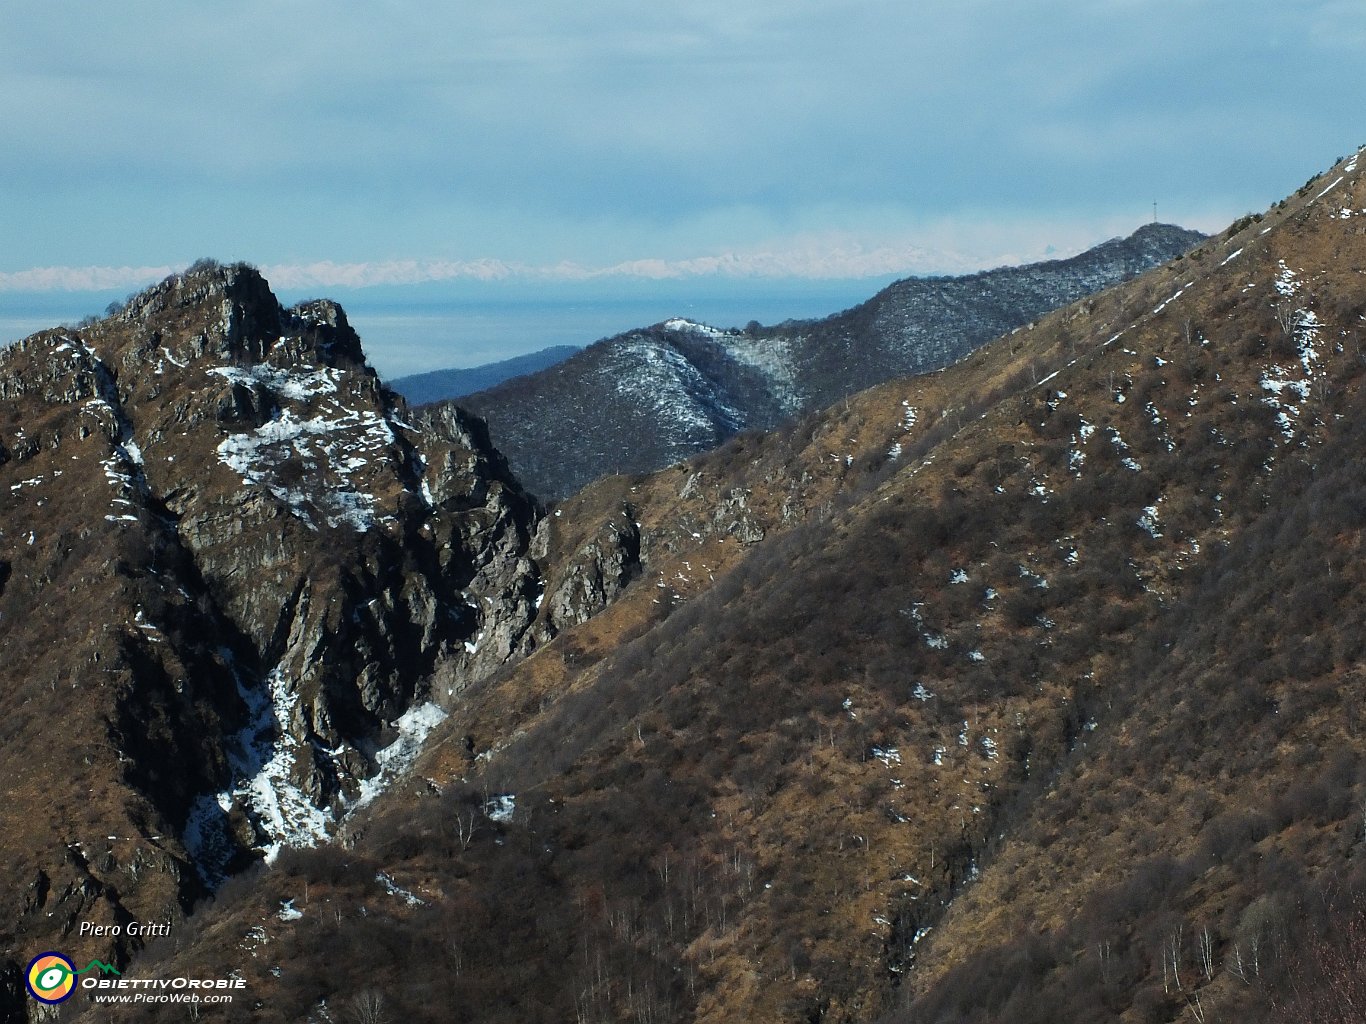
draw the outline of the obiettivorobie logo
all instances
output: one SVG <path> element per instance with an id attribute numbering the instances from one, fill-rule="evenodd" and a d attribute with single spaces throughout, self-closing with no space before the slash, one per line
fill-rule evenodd
<path id="1" fill-rule="evenodd" d="M 78 988 L 86 992 L 95 1002 L 147 1004 L 158 1003 L 232 1003 L 235 992 L 246 989 L 246 981 L 236 971 L 230 977 L 210 977 L 128 978 L 110 964 L 94 959 L 79 971 L 70 957 L 55 951 L 49 951 L 32 958 L 25 976 L 27 990 L 34 999 L 48 1005 L 59 1004 L 70 998 Z"/>
<path id="2" fill-rule="evenodd" d="M 120 975 L 119 971 L 110 965 L 98 960 L 93 960 L 84 968 L 78 971 L 72 961 L 61 953 L 50 951 L 38 955 L 30 962 L 26 975 L 26 984 L 29 994 L 35 999 L 46 1004 L 62 1003 L 75 992 L 77 976 L 96 970 L 104 974 Z"/>

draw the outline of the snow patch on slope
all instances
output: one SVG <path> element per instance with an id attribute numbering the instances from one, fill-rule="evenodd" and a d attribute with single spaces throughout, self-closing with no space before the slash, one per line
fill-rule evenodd
<path id="1" fill-rule="evenodd" d="M 234 795 L 242 798 L 272 840 L 266 851 L 266 862 L 272 862 L 283 846 L 312 846 L 327 840 L 335 820 L 333 815 L 316 807 L 292 781 L 291 775 L 297 758 L 299 744 L 287 727 L 299 702 L 299 694 L 283 671 L 277 667 L 268 675 L 269 712 L 274 724 L 274 737 L 269 748 L 269 758 L 257 772 L 235 788 Z"/>
<path id="2" fill-rule="evenodd" d="M 712 385 L 685 356 L 670 346 L 638 335 L 624 342 L 612 352 L 609 367 L 615 390 L 628 405 L 639 402 L 642 395 L 646 395 L 652 422 L 658 423 L 670 446 L 691 449 L 699 439 L 709 441 L 715 438 L 718 426 L 731 431 L 739 430 L 744 421 L 742 413 L 722 400 Z"/>
<path id="3" fill-rule="evenodd" d="M 395 723 L 398 734 L 396 739 L 376 753 L 375 759 L 378 769 L 375 775 L 361 783 L 359 796 L 350 809 L 358 808 L 368 803 L 387 788 L 395 779 L 411 769 L 426 739 L 433 729 L 448 717 L 446 712 L 433 702 L 411 706 Z"/>
<path id="4" fill-rule="evenodd" d="M 281 397 L 299 401 L 323 394 L 335 393 L 342 371 L 332 368 L 315 368 L 307 365 L 285 368 L 264 364 L 255 364 L 248 366 L 229 366 L 212 368 L 207 372 L 222 377 L 230 382 L 246 385 L 257 384 L 264 386 Z"/>
<path id="5" fill-rule="evenodd" d="M 241 476 L 245 485 L 263 487 L 307 524 L 315 528 L 314 511 L 328 526 L 348 526 L 361 532 L 375 525 L 377 497 L 356 485 L 352 476 L 378 458 L 395 442 L 395 435 L 388 421 L 376 412 L 351 410 L 332 403 L 332 408 L 305 419 L 286 409 L 250 432 L 231 434 L 217 446 L 218 460 Z M 281 467 L 294 457 L 321 470 L 321 486 L 306 487 L 282 479 Z"/>
<path id="6" fill-rule="evenodd" d="M 786 413 L 794 413 L 800 410 L 806 396 L 799 386 L 792 352 L 796 339 L 783 336 L 764 338 L 753 338 L 732 334 L 724 337 L 726 351 L 737 361 L 759 372 L 766 380 L 772 393 Z"/>
<path id="7" fill-rule="evenodd" d="M 185 845 L 206 884 L 215 886 L 223 881 L 234 846 L 228 832 L 227 814 L 237 805 L 242 806 L 268 839 L 264 849 L 266 862 L 273 862 L 283 847 L 313 846 L 327 840 L 336 820 L 330 812 L 317 808 L 291 779 L 300 746 L 288 727 L 300 697 L 282 667 L 278 666 L 269 673 L 262 687 L 246 688 L 234 669 L 238 693 L 248 709 L 248 722 L 228 745 L 228 758 L 235 782 L 229 788 L 214 794 L 201 794 L 193 804 L 183 833 Z M 224 650 L 225 658 L 231 666 L 232 656 Z"/>
<path id="8" fill-rule="evenodd" d="M 1299 367 L 1270 366 L 1264 370 L 1259 382 L 1262 389 L 1268 393 L 1262 400 L 1277 411 L 1277 420 L 1284 442 L 1290 442 L 1296 437 L 1296 424 L 1303 402 L 1308 398 L 1319 358 L 1318 347 L 1321 337 L 1322 324 L 1317 315 L 1302 299 L 1303 283 L 1297 273 L 1281 260 L 1274 286 L 1279 298 L 1276 304 L 1277 320 L 1296 345 Z M 1297 396 L 1299 403 L 1287 399 L 1287 392 Z"/>

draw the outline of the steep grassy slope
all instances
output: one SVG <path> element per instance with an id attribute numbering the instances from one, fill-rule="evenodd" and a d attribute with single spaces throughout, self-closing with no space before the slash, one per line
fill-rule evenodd
<path id="1" fill-rule="evenodd" d="M 649 477 L 606 479 L 563 505 L 542 542 L 555 565 L 607 535 L 638 537 L 639 571 L 607 610 L 463 694 L 408 781 L 353 820 L 344 847 L 287 855 L 272 869 L 232 884 L 175 937 L 131 968 L 144 975 L 235 967 L 249 980 L 251 1000 L 222 1010 L 224 1020 L 331 1020 L 380 1000 L 397 1019 L 540 1021 L 1155 1021 L 1283 1018 L 1323 964 L 1321 937 L 1350 936 L 1365 795 L 1360 710 L 1363 355 L 1366 182 L 1355 158 L 1169 266 L 1046 317 L 938 374 L 887 383 L 772 435 L 739 438 L 708 456 Z"/>

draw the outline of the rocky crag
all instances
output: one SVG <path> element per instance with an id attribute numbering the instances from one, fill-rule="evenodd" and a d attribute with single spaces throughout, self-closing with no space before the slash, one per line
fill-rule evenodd
<path id="1" fill-rule="evenodd" d="M 340 306 L 320 301 L 283 309 L 255 269 L 205 262 L 135 297 L 107 319 L 43 332 L 0 352 L 0 766 L 0 836 L 6 851 L 0 912 L 5 988 L 15 1005 L 23 949 L 57 947 L 82 926 L 174 919 L 209 889 L 253 858 L 326 839 L 410 760 L 422 735 L 446 714 L 441 705 L 466 684 L 529 650 L 556 629 L 549 611 L 535 624 L 544 583 L 530 552 L 541 510 L 513 479 L 479 420 L 449 407 L 409 418 L 401 399 L 381 386 Z M 116 940 L 104 953 L 122 964 L 140 943 Z"/>

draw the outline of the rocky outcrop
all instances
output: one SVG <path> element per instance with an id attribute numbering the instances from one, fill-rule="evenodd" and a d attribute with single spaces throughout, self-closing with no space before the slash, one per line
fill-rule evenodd
<path id="1" fill-rule="evenodd" d="M 0 775 L 10 779 L 4 800 L 32 833 L 6 882 L 19 932 L 0 936 L 8 948 L 61 922 L 173 915 L 252 853 L 327 837 L 342 814 L 374 789 L 386 746 L 440 719 L 442 694 L 430 683 L 438 664 L 454 689 L 532 648 L 541 574 L 528 549 L 541 511 L 515 482 L 478 419 L 449 408 L 409 420 L 402 399 L 381 386 L 340 306 L 322 300 L 284 309 L 253 268 L 203 263 L 137 296 L 107 320 L 38 334 L 0 353 L 0 622 L 0 707 L 12 723 Z M 50 771 L 84 796 L 79 805 L 38 800 Z M 39 729 L 34 709 L 56 703 L 66 728 Z"/>
<path id="2" fill-rule="evenodd" d="M 475 628 L 457 647 L 442 650 L 448 673 L 452 662 L 458 679 L 480 678 L 513 657 L 528 653 L 536 646 L 530 627 L 537 612 L 537 597 L 541 590 L 540 571 L 530 549 L 539 511 L 514 480 L 503 458 L 491 445 L 483 422 L 450 406 L 417 411 L 412 418 L 423 433 L 432 500 L 448 512 L 435 527 L 445 572 L 453 568 Z"/>
<path id="3" fill-rule="evenodd" d="M 556 566 L 556 576 L 548 582 L 543 602 L 544 612 L 538 625 L 541 635 L 547 639 L 566 629 L 585 621 L 605 608 L 641 573 L 641 529 L 630 506 L 625 504 L 616 515 L 604 522 L 592 536 L 560 564 Z M 549 541 L 550 520 L 544 520 L 533 544 L 533 553 L 544 560 Z"/>

